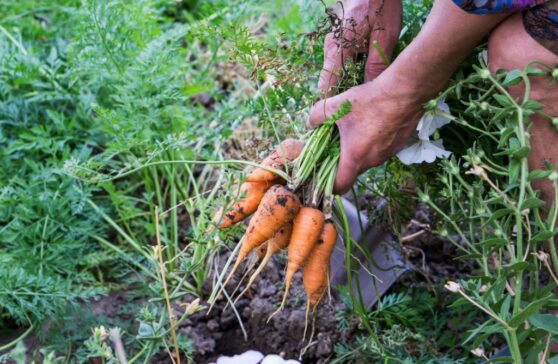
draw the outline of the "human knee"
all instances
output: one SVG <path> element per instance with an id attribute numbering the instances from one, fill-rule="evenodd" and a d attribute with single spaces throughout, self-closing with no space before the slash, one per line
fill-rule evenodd
<path id="1" fill-rule="evenodd" d="M 517 13 L 508 18 L 495 28 L 490 37 L 488 45 L 489 67 L 493 72 L 499 69 L 511 70 L 523 68 L 533 61 L 538 61 L 553 66 L 558 63 L 558 56 L 537 42 L 525 29 L 521 13 Z"/>

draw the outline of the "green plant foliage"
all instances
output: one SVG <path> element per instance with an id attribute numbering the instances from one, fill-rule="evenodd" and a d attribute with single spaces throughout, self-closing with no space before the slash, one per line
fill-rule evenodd
<path id="1" fill-rule="evenodd" d="M 120 328 L 131 360 L 149 362 L 171 342 L 173 326 L 165 302 L 167 290 L 170 301 L 203 296 L 205 284 L 220 271 L 216 262 L 222 247 L 237 241 L 243 227 L 210 234 L 214 209 L 231 201 L 236 191 L 221 188 L 241 179 L 242 163 L 221 164 L 224 159 L 257 159 L 257 151 L 244 150 L 244 141 L 275 141 L 289 135 L 304 136 L 307 110 L 319 97 L 316 86 L 323 56 L 322 39 L 331 25 L 323 21 L 324 5 L 318 1 L 282 1 L 46 0 L 5 0 L 0 3 L 0 260 L 0 330 L 29 329 L 38 334 L 44 345 L 37 353 L 28 353 L 21 336 L 12 342 L 0 360 L 28 361 L 37 354 L 45 362 L 61 362 L 59 355 L 79 363 L 96 356 L 114 361 L 114 353 L 100 326 Z M 483 60 L 474 55 L 465 61 L 439 99 L 445 98 L 452 111 L 452 123 L 439 132 L 454 157 L 430 166 L 405 166 L 393 159 L 363 176 L 354 192 L 383 199 L 387 208 L 370 210 L 370 217 L 399 236 L 419 200 L 428 205 L 437 215 L 437 232 L 453 243 L 479 269 L 476 275 L 459 283 L 459 289 L 449 298 L 435 286 L 436 294 L 414 287 L 399 287 L 384 297 L 374 309 L 364 308 L 349 288 L 342 295 L 348 309 L 340 311 L 341 331 L 356 323 L 362 331 L 352 343 L 337 343 L 335 362 L 476 363 L 469 350 L 508 343 L 515 361 L 536 362 L 544 349 L 543 338 L 558 339 L 550 313 L 558 307 L 549 270 L 558 268 L 558 256 L 552 248 L 549 255 L 540 254 L 558 233 L 554 223 L 558 208 L 546 209 L 531 182 L 543 178 L 558 186 L 556 166 L 529 172 L 529 117 L 542 109 L 528 94 L 520 101 L 510 97 L 506 87 L 529 83 L 528 77 L 557 71 L 537 64 L 507 73 L 490 74 Z M 418 34 L 433 1 L 405 1 L 404 26 L 397 54 Z M 95 314 L 90 307 L 95 299 L 125 289 L 129 303 L 119 309 L 136 318 L 126 321 Z M 347 64 L 339 92 L 362 81 L 363 57 Z M 191 339 L 179 334 L 176 345 L 186 358 L 195 356 Z M 199 308 L 197 303 L 176 319 L 180 323 Z M 40 336 L 47 325 L 51 331 Z"/>

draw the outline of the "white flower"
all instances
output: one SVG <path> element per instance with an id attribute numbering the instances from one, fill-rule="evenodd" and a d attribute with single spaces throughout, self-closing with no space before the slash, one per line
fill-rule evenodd
<path id="1" fill-rule="evenodd" d="M 398 153 L 397 157 L 406 165 L 425 162 L 430 163 L 434 162 L 436 158 L 449 157 L 452 153 L 445 150 L 441 139 L 431 141 L 430 137 L 436 130 L 450 122 L 446 115 L 449 114 L 449 107 L 442 99 L 438 104 L 436 110 L 427 112 L 423 115 L 416 128 L 417 133 L 413 143 Z"/>
<path id="2" fill-rule="evenodd" d="M 419 139 L 417 142 L 399 152 L 397 156 L 404 164 L 409 165 L 415 163 L 420 163 L 424 162 L 431 163 L 440 157 L 447 157 L 452 154 L 444 149 L 442 140 L 438 140 L 433 142 L 429 141 L 424 141 Z"/>
<path id="3" fill-rule="evenodd" d="M 418 135 L 419 139 L 423 140 L 428 141 L 430 136 L 438 129 L 446 124 L 450 123 L 450 119 L 444 116 L 450 113 L 449 107 L 442 99 L 437 105 L 437 107 L 434 111 L 426 112 L 422 117 L 417 127 Z"/>

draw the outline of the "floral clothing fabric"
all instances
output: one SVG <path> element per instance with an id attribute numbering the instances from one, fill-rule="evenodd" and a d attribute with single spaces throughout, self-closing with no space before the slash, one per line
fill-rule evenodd
<path id="1" fill-rule="evenodd" d="M 452 0 L 465 11 L 476 14 L 493 14 L 506 11 L 524 11 L 523 19 L 525 28 L 528 33 L 541 44 L 553 52 L 558 55 L 558 0 Z"/>

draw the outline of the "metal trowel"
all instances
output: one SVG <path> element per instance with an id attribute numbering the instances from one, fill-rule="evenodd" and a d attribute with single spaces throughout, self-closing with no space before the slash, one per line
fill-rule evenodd
<path id="1" fill-rule="evenodd" d="M 355 294 L 359 292 L 356 280 L 358 279 L 360 288 L 360 300 L 368 307 L 372 307 L 378 300 L 397 280 L 404 272 L 410 269 L 405 263 L 401 256 L 398 244 L 390 233 L 376 226 L 347 199 L 342 197 L 343 208 L 347 216 L 351 239 L 360 245 L 367 253 L 366 255 L 356 247 L 352 249 L 351 254 L 353 261 L 353 286 Z M 339 236 L 331 260 L 331 272 L 330 283 L 333 288 L 339 285 L 345 286 L 349 283 L 346 266 L 346 247 L 343 237 Z"/>

